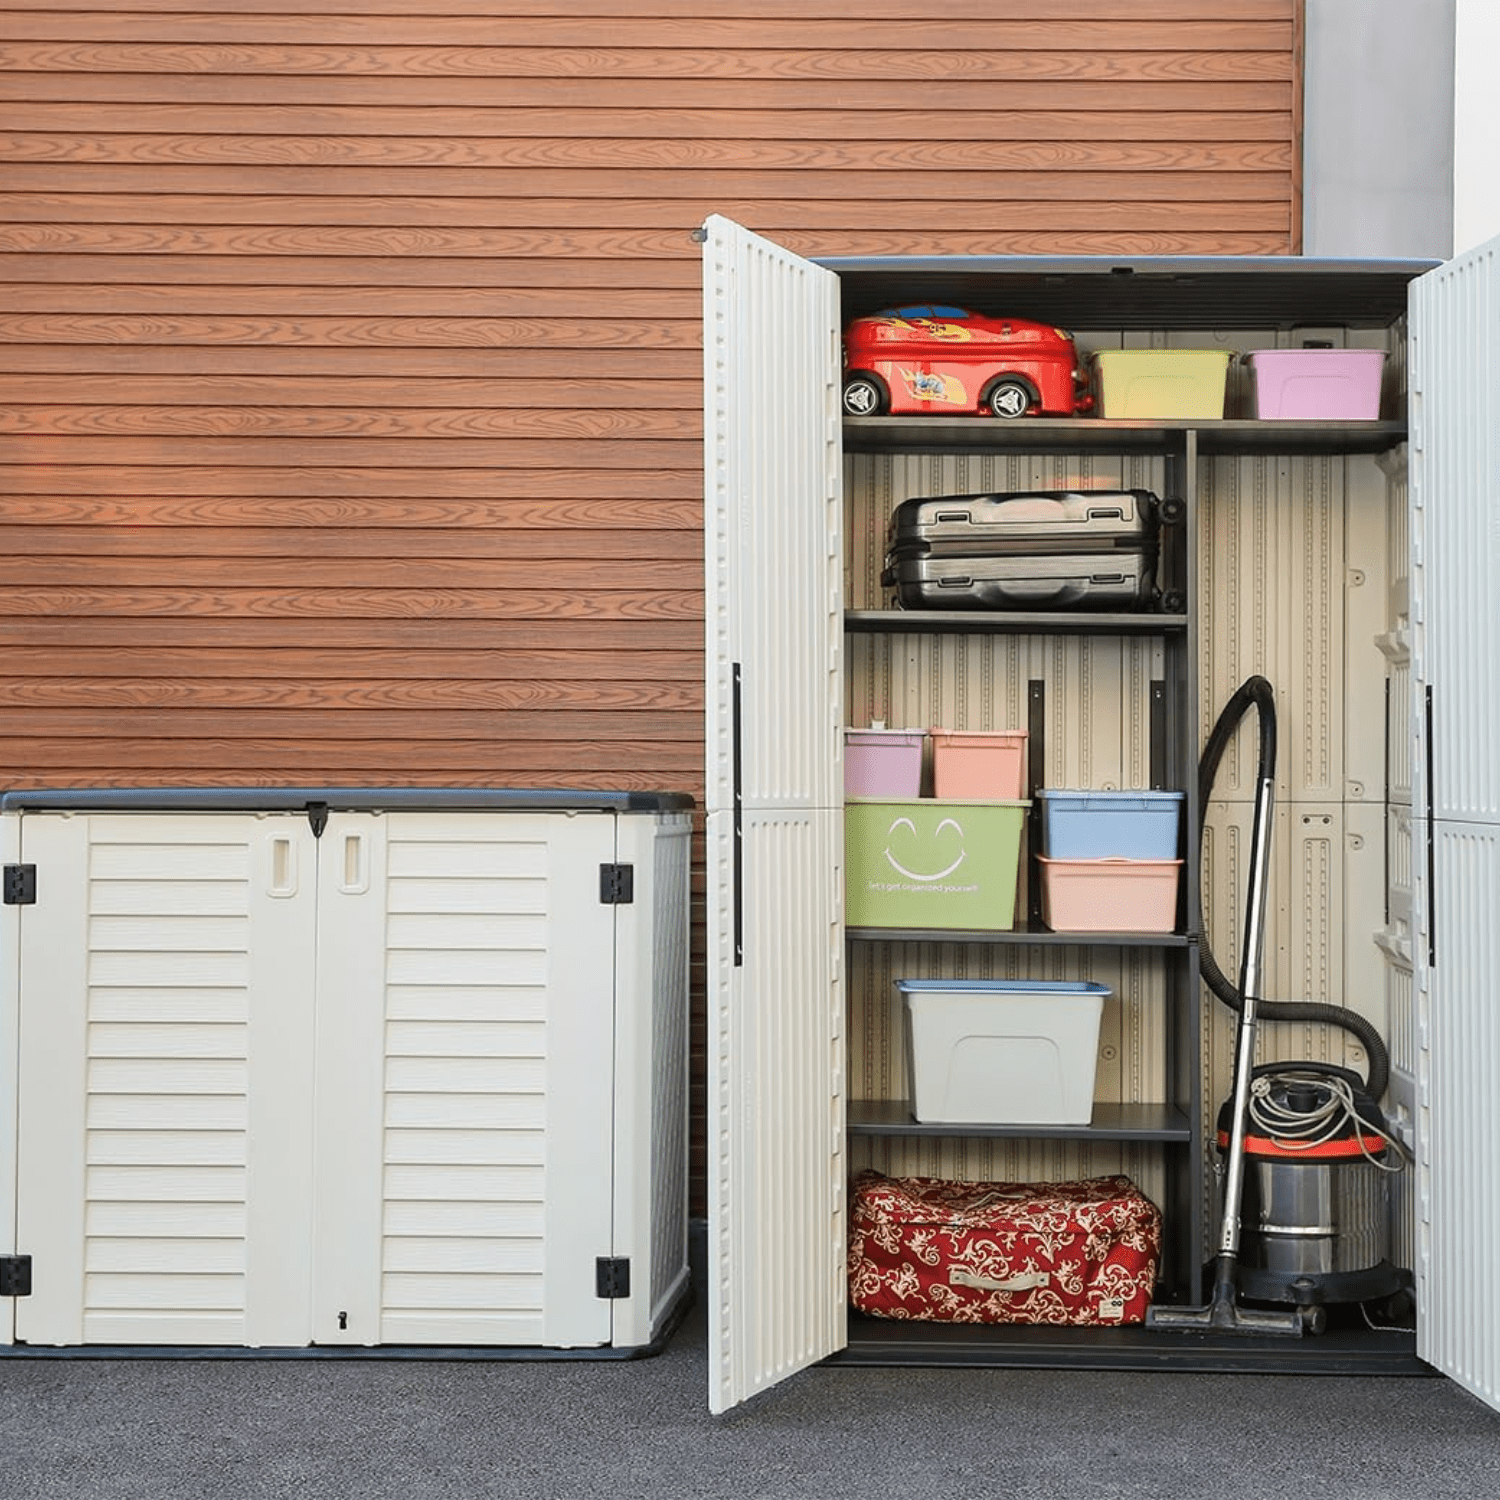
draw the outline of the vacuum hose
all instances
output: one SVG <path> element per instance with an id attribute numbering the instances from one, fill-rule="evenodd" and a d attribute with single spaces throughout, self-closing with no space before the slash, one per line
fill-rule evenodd
<path id="1" fill-rule="evenodd" d="M 1199 762 L 1199 819 L 1200 839 L 1204 836 L 1206 811 L 1218 765 L 1241 720 L 1253 706 L 1257 712 L 1259 732 L 1258 781 L 1274 778 L 1276 751 L 1276 725 L 1273 687 L 1265 677 L 1257 675 L 1249 677 L 1225 704 L 1207 740 Z M 1335 1025 L 1357 1037 L 1366 1050 L 1368 1060 L 1366 1089 L 1371 1100 L 1379 1101 L 1389 1081 L 1389 1053 L 1375 1026 L 1358 1013 L 1335 1005 L 1311 1001 L 1259 1001 L 1258 1008 L 1263 1020 L 1320 1023 Z M 1221 972 L 1209 945 L 1207 922 L 1200 922 L 1200 971 L 1205 982 L 1218 998 L 1238 1013 L 1242 1007 L 1238 987 Z"/>

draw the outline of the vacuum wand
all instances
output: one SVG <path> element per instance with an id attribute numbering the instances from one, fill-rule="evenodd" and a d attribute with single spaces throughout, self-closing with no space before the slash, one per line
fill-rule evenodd
<path id="1" fill-rule="evenodd" d="M 1263 772 L 1257 786 L 1252 834 L 1245 937 L 1239 978 L 1240 1008 L 1236 1045 L 1235 1083 L 1220 1235 L 1211 1300 L 1205 1308 L 1184 1308 L 1153 1305 L 1147 1312 L 1147 1326 L 1166 1329 L 1203 1330 L 1250 1335 L 1260 1334 L 1303 1335 L 1303 1322 L 1295 1311 L 1248 1309 L 1238 1304 L 1237 1275 L 1248 1107 L 1256 1041 L 1256 1009 L 1260 994 L 1274 794 L 1273 779 Z"/>

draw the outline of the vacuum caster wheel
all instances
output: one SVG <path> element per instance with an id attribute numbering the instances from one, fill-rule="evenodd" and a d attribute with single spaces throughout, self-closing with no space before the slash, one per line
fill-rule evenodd
<path id="1" fill-rule="evenodd" d="M 1323 1305 L 1300 1305 L 1297 1310 L 1305 1336 L 1320 1336 L 1327 1328 L 1328 1318 L 1327 1310 Z"/>
<path id="2" fill-rule="evenodd" d="M 1408 1289 L 1401 1289 L 1389 1296 L 1381 1305 L 1381 1314 L 1394 1328 L 1410 1323 L 1415 1313 L 1415 1300 L 1413 1294 Z"/>

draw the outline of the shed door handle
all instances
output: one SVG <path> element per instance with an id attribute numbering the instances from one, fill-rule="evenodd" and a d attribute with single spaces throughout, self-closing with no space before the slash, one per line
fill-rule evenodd
<path id="1" fill-rule="evenodd" d="M 369 876 L 366 839 L 364 833 L 349 833 L 344 836 L 342 855 L 343 859 L 339 890 L 346 894 L 362 894 L 369 889 Z"/>
<path id="2" fill-rule="evenodd" d="M 270 839 L 270 878 L 269 893 L 272 897 L 285 898 L 295 895 L 297 888 L 297 869 L 296 846 L 292 838 L 285 835 L 276 835 Z"/>

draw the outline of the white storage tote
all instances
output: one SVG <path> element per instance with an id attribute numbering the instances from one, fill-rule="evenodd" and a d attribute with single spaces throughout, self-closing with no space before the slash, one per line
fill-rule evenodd
<path id="1" fill-rule="evenodd" d="M 1107 986 L 1087 982 L 899 979 L 895 983 L 904 1000 L 913 1116 L 917 1121 L 974 1124 L 1087 1124 L 1091 1117 L 1102 1003 L 1111 992 Z"/>

